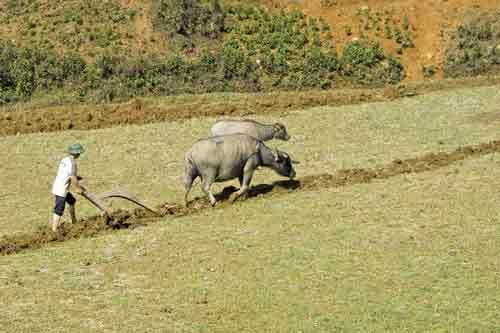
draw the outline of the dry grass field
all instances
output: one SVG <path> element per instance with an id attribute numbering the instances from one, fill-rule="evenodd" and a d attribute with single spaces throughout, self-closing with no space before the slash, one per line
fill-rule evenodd
<path id="1" fill-rule="evenodd" d="M 207 137 L 213 118 L 204 118 L 175 123 L 163 123 L 140 126 L 124 126 L 92 131 L 71 131 L 13 136 L 0 138 L 0 150 L 5 158 L 2 166 L 4 170 L 0 175 L 3 191 L 0 207 L 3 211 L 11 213 L 0 216 L 0 236 L 22 231 L 31 231 L 45 224 L 50 219 L 52 202 L 50 191 L 59 160 L 63 157 L 68 142 L 79 141 L 88 149 L 79 161 L 79 170 L 88 189 L 96 193 L 125 188 L 155 206 L 165 202 L 181 202 L 183 191 L 183 155 L 198 138 Z M 439 92 L 413 98 L 400 99 L 389 103 L 373 103 L 332 108 L 322 107 L 302 111 L 277 114 L 256 118 L 267 121 L 283 121 L 292 135 L 292 140 L 286 143 L 278 141 L 268 144 L 289 152 L 294 158 L 302 162 L 297 168 L 298 176 L 332 173 L 340 169 L 371 168 L 388 163 L 396 159 L 406 159 L 432 152 L 451 151 L 459 147 L 487 142 L 498 138 L 500 97 L 497 86 L 483 88 L 465 89 L 448 92 Z M 253 184 L 269 183 L 280 178 L 271 172 L 259 171 Z M 96 213 L 95 209 L 82 200 L 79 206 L 81 216 L 88 216 Z M 215 186 L 220 192 L 225 185 Z"/>
<path id="2" fill-rule="evenodd" d="M 337 189 L 297 193 L 274 200 L 256 199 L 222 210 L 206 211 L 201 214 L 151 226 L 90 239 L 83 239 L 2 258 L 0 279 L 3 304 L 8 304 L 0 316 L 5 331 L 84 331 L 249 332 L 403 332 L 435 331 L 440 332 L 496 332 L 498 327 L 500 263 L 498 257 L 500 231 L 498 214 L 500 155 L 494 154 L 447 167 L 435 172 L 397 176 L 389 180 Z"/>
<path id="3" fill-rule="evenodd" d="M 232 205 L 203 209 L 185 216 L 164 218 L 135 229 L 111 231 L 94 237 L 69 240 L 1 257 L 0 263 L 1 327 L 3 331 L 127 332 L 138 331 L 192 332 L 499 332 L 500 230 L 500 153 L 485 153 L 450 162 L 427 172 L 406 172 L 360 184 L 331 187 L 321 185 L 277 196 L 258 196 Z M 296 166 L 299 180 L 361 168 L 370 170 L 401 160 L 420 157 L 429 153 L 450 152 L 499 139 L 500 117 L 498 86 L 437 92 L 388 102 L 336 107 L 324 107 L 257 117 L 263 120 L 285 122 L 293 140 L 268 144 L 286 151 L 302 163 Z M 182 201 L 182 155 L 196 139 L 207 135 L 213 117 L 179 122 L 124 126 L 98 130 L 27 134 L 0 138 L 2 155 L 0 236 L 35 233 L 48 225 L 53 200 L 49 190 L 59 161 L 68 143 L 79 140 L 87 149 L 78 166 L 87 187 L 96 193 L 124 188 L 155 206 Z M 269 171 L 260 170 L 252 185 L 268 184 L 281 179 Z M 78 207 L 81 218 L 95 215 L 96 210 L 80 198 Z M 134 209 L 129 205 L 113 202 L 113 209 Z M 215 186 L 219 192 L 233 182 Z M 197 187 L 194 195 L 202 196 Z"/>

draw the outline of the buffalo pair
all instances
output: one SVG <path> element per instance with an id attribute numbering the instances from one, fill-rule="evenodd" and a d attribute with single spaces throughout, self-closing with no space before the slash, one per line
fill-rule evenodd
<path id="1" fill-rule="evenodd" d="M 198 141 L 185 155 L 185 205 L 188 206 L 188 195 L 191 189 L 193 182 L 197 177 L 201 177 L 202 182 L 201 187 L 212 205 L 216 205 L 216 200 L 210 189 L 212 184 L 238 178 L 240 183 L 240 189 L 230 197 L 231 202 L 247 194 L 254 171 L 261 166 L 271 168 L 279 174 L 292 179 L 296 176 L 290 157 L 287 153 L 271 149 L 262 142 L 273 139 L 289 140 L 289 136 L 284 125 L 277 123 L 268 125 L 249 120 L 225 120 L 216 122 L 211 129 L 212 137 Z"/>

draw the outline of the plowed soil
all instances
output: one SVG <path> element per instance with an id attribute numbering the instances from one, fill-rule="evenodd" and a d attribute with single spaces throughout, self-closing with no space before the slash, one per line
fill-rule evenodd
<path id="1" fill-rule="evenodd" d="M 277 113 L 285 111 L 300 110 L 311 107 L 324 105 L 333 106 L 371 102 L 386 101 L 408 96 L 412 96 L 434 91 L 449 89 L 500 84 L 500 77 L 479 77 L 477 78 L 416 82 L 374 89 L 340 89 L 324 91 L 282 92 L 263 94 L 252 94 L 232 95 L 228 98 L 218 94 L 211 95 L 173 96 L 158 100 L 148 99 L 135 99 L 124 103 L 93 105 L 72 105 L 18 109 L 23 107 L 16 106 L 16 110 L 5 109 L 0 111 L 0 136 L 6 136 L 29 133 L 48 132 L 71 130 L 83 130 L 107 128 L 119 125 L 180 121 L 200 117 L 246 116 L 251 115 Z"/>
<path id="2" fill-rule="evenodd" d="M 248 197 L 285 195 L 290 192 L 303 191 L 340 187 L 370 182 L 375 179 L 384 179 L 403 174 L 416 173 L 434 170 L 468 158 L 476 158 L 483 155 L 500 152 L 500 139 L 492 142 L 471 146 L 461 147 L 452 152 L 429 153 L 419 157 L 403 160 L 395 160 L 391 163 L 374 169 L 344 169 L 334 174 L 323 174 L 311 176 L 307 176 L 297 180 L 278 181 L 270 185 L 262 184 L 252 187 Z M 206 209 L 212 209 L 206 198 L 196 198 L 188 208 L 174 203 L 165 203 L 156 208 L 163 216 L 163 218 L 154 217 L 144 209 L 137 209 L 133 211 L 116 211 L 109 217 L 96 216 L 84 219 L 75 224 L 66 224 L 61 227 L 59 232 L 54 233 L 47 228 L 42 228 L 33 233 L 4 237 L 0 240 L 0 255 L 7 255 L 30 249 L 35 249 L 51 243 L 62 242 L 71 239 L 95 236 L 99 234 L 119 229 L 133 228 L 164 220 L 166 216 L 177 217 L 194 214 Z M 222 209 L 228 205 L 227 199 L 237 189 L 233 187 L 228 187 L 215 197 L 222 202 L 214 209 Z"/>

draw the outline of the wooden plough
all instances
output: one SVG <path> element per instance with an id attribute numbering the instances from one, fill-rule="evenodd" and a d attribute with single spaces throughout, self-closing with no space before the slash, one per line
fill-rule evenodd
<path id="1" fill-rule="evenodd" d="M 142 200 L 127 192 L 119 191 L 103 193 L 99 198 L 89 191 L 82 187 L 84 191 L 80 194 L 85 198 L 103 213 L 109 216 L 110 214 L 110 210 L 108 206 L 102 201 L 110 198 L 119 198 L 124 199 L 136 204 L 157 216 L 162 216 L 162 214 L 147 206 Z"/>
<path id="2" fill-rule="evenodd" d="M 108 192 L 100 196 L 101 199 L 116 198 L 118 198 L 125 199 L 142 207 L 148 211 L 158 216 L 163 216 L 160 213 L 147 206 L 143 201 L 138 198 L 127 192 L 119 191 L 115 192 Z"/>

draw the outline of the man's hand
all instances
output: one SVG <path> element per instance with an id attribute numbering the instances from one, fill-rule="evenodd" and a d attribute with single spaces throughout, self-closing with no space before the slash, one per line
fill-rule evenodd
<path id="1" fill-rule="evenodd" d="M 74 191 L 79 194 L 82 194 L 84 192 L 84 188 L 80 184 L 77 176 L 71 176 L 71 182 L 74 188 Z"/>

